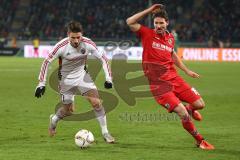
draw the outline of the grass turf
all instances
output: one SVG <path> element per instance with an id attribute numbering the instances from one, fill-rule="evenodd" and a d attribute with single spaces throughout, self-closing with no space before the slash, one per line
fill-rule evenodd
<path id="1" fill-rule="evenodd" d="M 37 79 L 42 59 L 34 59 L 14 58 L 0 57 L 0 64 L 0 159 L 3 160 L 43 160 L 74 159 L 101 160 L 106 158 L 115 160 L 120 159 L 139 160 L 152 159 L 164 159 L 173 160 L 178 159 L 191 160 L 214 159 L 223 160 L 240 159 L 240 142 L 239 140 L 240 130 L 239 126 L 240 122 L 239 114 L 240 110 L 239 104 L 240 100 L 240 63 L 220 63 L 198 62 L 185 62 L 189 67 L 201 75 L 201 79 L 192 79 L 179 72 L 186 80 L 200 92 L 206 103 L 206 108 L 201 111 L 204 118 L 203 122 L 195 122 L 198 129 L 208 141 L 215 145 L 216 149 L 212 151 L 204 151 L 195 147 L 193 138 L 183 129 L 180 122 L 173 114 L 169 114 L 151 98 L 141 99 L 137 99 L 137 104 L 131 108 L 119 97 L 119 102 L 117 107 L 111 112 L 107 114 L 109 131 L 116 137 L 117 143 L 112 145 L 104 142 L 101 136 L 100 129 L 96 120 L 71 122 L 67 121 L 60 121 L 57 131 L 58 132 L 55 138 L 49 138 L 47 132 L 49 115 L 54 111 L 54 106 L 58 103 L 59 99 L 58 94 L 48 87 L 45 95 L 40 99 L 34 98 L 34 91 L 37 84 Z M 75 133 L 81 128 L 86 128 L 93 132 L 97 143 L 90 148 L 83 150 L 75 146 L 73 138 Z M 77 112 L 82 112 L 90 109 L 90 105 L 82 97 L 77 97 L 76 101 L 77 107 Z M 100 90 L 105 91 L 103 88 L 104 76 L 102 71 L 96 80 L 96 84 Z M 154 115 L 158 118 L 146 118 L 147 115 Z M 107 91 L 117 96 L 116 90 Z M 53 69 L 57 64 L 53 64 Z M 118 69 L 123 69 L 122 66 Z"/>

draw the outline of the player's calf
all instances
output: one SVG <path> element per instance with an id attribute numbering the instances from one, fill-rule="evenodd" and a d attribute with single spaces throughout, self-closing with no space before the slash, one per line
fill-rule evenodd
<path id="1" fill-rule="evenodd" d="M 181 102 L 176 108 L 175 106 L 174 112 L 178 114 L 182 121 L 183 128 L 192 135 L 194 139 L 198 142 L 202 141 L 203 139 L 203 138 L 199 132 L 198 134 L 198 132 L 190 117 L 190 116 L 187 111 L 187 110 Z"/>

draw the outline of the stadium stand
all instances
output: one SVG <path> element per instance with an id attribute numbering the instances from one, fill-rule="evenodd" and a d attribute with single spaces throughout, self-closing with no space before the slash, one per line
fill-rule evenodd
<path id="1" fill-rule="evenodd" d="M 6 42 L 6 40 L 8 36 L 10 31 L 10 27 L 12 23 L 19 0 L 11 0 L 13 1 L 5 0 L 0 0 L 0 17 L 0 46 L 3 46 Z"/>
<path id="2" fill-rule="evenodd" d="M 1 33 L 1 37 L 6 37 L 10 35 L 9 32 L 14 32 L 13 35 L 17 35 L 17 39 L 23 40 L 30 39 L 37 36 L 42 40 L 48 40 L 57 39 L 65 36 L 65 31 L 63 26 L 69 21 L 73 19 L 78 20 L 83 24 L 85 35 L 94 39 L 131 39 L 136 36 L 126 27 L 125 21 L 127 17 L 147 7 L 149 2 L 146 0 L 138 1 L 140 0 L 120 0 L 122 1 L 98 0 L 60 0 L 15 0 L 11 1 L 5 0 L 0 0 L 1 5 L 0 10 L 1 20 L 0 19 Z M 239 34 L 240 22 L 238 19 L 240 15 L 240 3 L 236 0 L 229 1 L 225 0 L 200 0 L 196 1 L 188 0 L 172 0 L 170 1 L 162 1 L 162 3 L 166 5 L 169 15 L 171 28 L 175 28 L 181 42 L 190 42 L 195 41 L 200 43 L 203 42 L 209 42 L 209 45 L 216 46 L 220 40 L 221 41 L 230 43 L 239 40 Z M 20 21 L 23 23 L 18 28 L 14 27 L 15 21 Z M 20 8 L 25 13 L 23 14 L 18 14 Z M 159 1 L 152 0 L 152 3 L 159 3 Z M 143 23 L 147 24 L 147 18 Z"/>

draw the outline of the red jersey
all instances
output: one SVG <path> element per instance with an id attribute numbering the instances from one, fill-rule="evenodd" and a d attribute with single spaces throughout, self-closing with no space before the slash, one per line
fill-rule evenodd
<path id="1" fill-rule="evenodd" d="M 143 69 L 145 73 L 148 78 L 151 77 L 151 79 L 157 79 L 161 78 L 163 80 L 168 80 L 173 78 L 177 76 L 177 72 L 174 66 L 174 62 L 173 61 L 172 56 L 174 49 L 174 37 L 171 33 L 167 32 L 163 36 L 158 34 L 152 29 L 149 28 L 142 25 L 141 25 L 140 29 L 137 32 L 137 34 L 141 39 L 142 44 L 143 48 L 143 53 L 142 57 Z M 150 70 L 151 74 L 147 74 Z M 147 66 L 147 68 L 145 64 L 149 64 Z"/>

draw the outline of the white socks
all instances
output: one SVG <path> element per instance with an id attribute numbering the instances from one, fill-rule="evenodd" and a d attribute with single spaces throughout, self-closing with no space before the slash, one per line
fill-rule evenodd
<path id="1" fill-rule="evenodd" d="M 107 124 L 105 112 L 104 108 L 102 106 L 96 109 L 95 107 L 94 109 L 96 117 L 99 122 L 102 132 L 102 134 L 108 133 Z"/>
<path id="2" fill-rule="evenodd" d="M 57 123 L 60 119 L 55 113 L 52 117 L 52 121 L 54 124 L 58 124 Z"/>
<path id="3" fill-rule="evenodd" d="M 104 108 L 101 106 L 102 107 L 94 108 L 94 113 L 95 111 L 96 118 L 98 121 L 101 128 L 102 134 L 108 133 L 107 124 L 107 122 Z M 56 114 L 55 113 L 52 117 L 52 123 L 54 123 L 54 125 L 57 125 L 58 121 L 62 119 Z"/>

